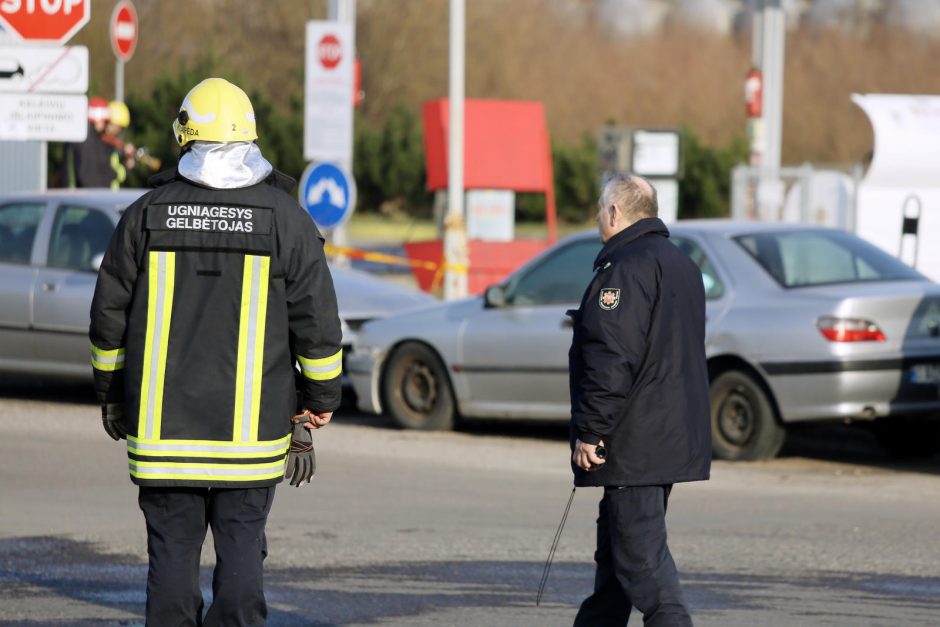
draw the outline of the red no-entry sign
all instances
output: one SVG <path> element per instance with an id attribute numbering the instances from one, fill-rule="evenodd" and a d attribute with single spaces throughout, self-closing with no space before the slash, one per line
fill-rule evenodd
<path id="1" fill-rule="evenodd" d="M 114 7 L 110 22 L 110 38 L 113 51 L 118 60 L 126 62 L 130 60 L 136 48 L 138 33 L 138 23 L 136 10 L 131 2 L 123 0 Z"/>
<path id="2" fill-rule="evenodd" d="M 0 4 L 0 25 L 15 36 L 24 41 L 51 44 L 63 44 L 79 31 L 90 20 L 90 0 L 3 0 Z"/>

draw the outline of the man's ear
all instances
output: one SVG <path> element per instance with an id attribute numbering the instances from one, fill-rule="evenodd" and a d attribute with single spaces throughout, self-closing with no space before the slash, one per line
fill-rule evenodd
<path id="1" fill-rule="evenodd" d="M 608 220 L 611 227 L 616 227 L 619 220 L 623 219 L 623 213 L 620 207 L 615 203 L 611 203 L 609 211 L 609 216 Z"/>

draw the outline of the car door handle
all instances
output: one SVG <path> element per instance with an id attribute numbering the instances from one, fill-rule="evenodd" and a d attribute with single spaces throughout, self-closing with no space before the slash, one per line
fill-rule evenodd
<path id="1" fill-rule="evenodd" d="M 52 292 L 56 291 L 57 287 L 58 286 L 54 283 L 43 283 L 42 286 L 42 290 L 45 292 Z"/>

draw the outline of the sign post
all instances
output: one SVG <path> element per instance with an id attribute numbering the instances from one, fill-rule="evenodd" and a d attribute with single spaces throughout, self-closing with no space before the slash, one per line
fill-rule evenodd
<path id="1" fill-rule="evenodd" d="M 465 19 L 466 7 L 465 0 L 450 0 L 449 27 L 449 92 L 448 153 L 448 209 L 444 219 L 444 236 L 443 249 L 444 275 L 443 292 L 444 300 L 452 300 L 465 297 L 468 292 L 467 266 L 469 258 L 464 205 L 464 156 L 465 40 Z"/>
<path id="2" fill-rule="evenodd" d="M 138 23 L 136 10 L 133 4 L 128 0 L 122 0 L 115 5 L 112 12 L 109 31 L 112 49 L 116 57 L 115 76 L 115 100 L 124 102 L 124 65 L 133 55 L 137 45 L 138 29 Z"/>
<path id="3" fill-rule="evenodd" d="M 326 162 L 334 164 L 345 173 L 352 173 L 354 102 L 356 91 L 355 42 L 355 0 L 330 0 L 328 5 L 329 21 L 307 21 L 306 32 L 304 130 L 304 157 L 314 163 Z M 345 219 L 332 228 L 329 237 L 334 245 L 341 247 L 347 244 Z M 345 257 L 339 256 L 336 261 L 341 264 L 345 263 Z M 348 209 L 349 214 L 355 209 L 352 204 Z"/>
<path id="4" fill-rule="evenodd" d="M 350 24 L 330 21 L 309 21 L 306 27 L 306 75 L 304 117 L 304 157 L 310 161 L 329 161 L 341 164 L 351 159 L 353 139 L 354 55 L 353 29 Z"/>

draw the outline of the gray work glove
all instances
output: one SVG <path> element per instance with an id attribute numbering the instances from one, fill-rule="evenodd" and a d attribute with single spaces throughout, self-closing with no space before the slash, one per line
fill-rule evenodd
<path id="1" fill-rule="evenodd" d="M 126 439 L 127 433 L 123 403 L 109 403 L 102 405 L 102 421 L 104 429 L 113 440 L 118 441 L 122 439 Z"/>
<path id="2" fill-rule="evenodd" d="M 299 487 L 305 482 L 310 482 L 316 470 L 316 460 L 311 431 L 304 427 L 305 421 L 293 422 L 293 431 L 288 454 L 285 476 L 292 486 Z"/>

